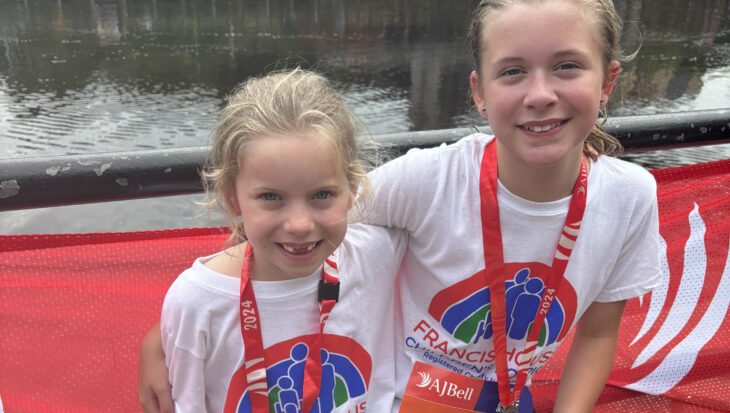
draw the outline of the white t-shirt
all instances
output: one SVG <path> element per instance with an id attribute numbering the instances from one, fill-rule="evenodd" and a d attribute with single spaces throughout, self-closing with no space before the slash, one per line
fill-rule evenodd
<path id="1" fill-rule="evenodd" d="M 321 412 L 389 411 L 394 399 L 393 322 L 394 278 L 405 247 L 405 234 L 401 231 L 356 224 L 349 226 L 345 240 L 335 252 L 339 270 L 340 295 L 325 325 L 321 348 L 327 352 L 323 360 L 323 377 L 328 375 L 331 389 L 322 389 L 318 401 Z M 244 361 L 244 349 L 238 312 L 240 288 L 240 279 L 216 273 L 203 265 L 213 256 L 200 258 L 177 278 L 168 291 L 163 306 L 161 322 L 162 340 L 177 412 L 219 412 L 223 410 L 229 382 Z M 281 281 L 253 281 L 253 287 L 260 315 L 266 359 L 270 402 L 275 404 L 285 388 L 291 390 L 289 383 L 278 381 L 283 377 L 301 377 L 301 343 L 319 331 L 319 306 L 317 302 L 317 289 L 321 274 L 319 270 L 304 278 Z"/>
<path id="2" fill-rule="evenodd" d="M 415 360 L 486 380 L 496 381 L 488 289 L 480 271 L 484 269 L 484 262 L 479 193 L 480 164 L 485 147 L 492 137 L 476 133 L 454 144 L 423 150 L 414 150 L 376 170 L 372 176 L 376 189 L 374 213 L 368 217 L 368 223 L 406 229 L 409 241 L 398 279 L 396 303 L 396 396 L 401 397 Z M 555 302 L 547 316 L 547 333 L 540 339 L 531 374 L 544 365 L 568 332 L 592 302 L 620 301 L 646 293 L 658 284 L 660 276 L 656 183 L 651 175 L 641 167 L 613 158 L 601 156 L 590 167 L 587 203 L 581 229 Z M 571 197 L 552 202 L 532 202 L 516 196 L 499 183 L 498 199 L 508 281 L 506 287 L 507 310 L 508 360 L 512 376 L 516 367 L 530 362 L 521 351 L 544 288 L 545 270 L 551 265 Z"/>

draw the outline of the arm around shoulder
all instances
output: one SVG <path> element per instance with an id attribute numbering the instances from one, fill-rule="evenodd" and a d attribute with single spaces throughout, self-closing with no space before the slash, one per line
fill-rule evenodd
<path id="1" fill-rule="evenodd" d="M 372 213 L 364 220 L 367 224 L 404 229 L 412 233 L 417 229 L 431 205 L 438 201 L 438 182 L 440 177 L 446 169 L 443 163 L 448 163 L 454 151 L 453 146 L 443 146 L 438 148 L 418 149 L 411 149 L 408 153 L 385 164 L 370 173 L 374 191 L 374 207 Z"/>

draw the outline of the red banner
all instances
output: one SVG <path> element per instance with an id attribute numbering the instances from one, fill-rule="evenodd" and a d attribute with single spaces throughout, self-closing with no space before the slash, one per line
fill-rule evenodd
<path id="1" fill-rule="evenodd" d="M 6 412 L 119 412 L 140 411 L 136 396 L 136 362 L 141 336 L 158 319 L 163 296 L 173 279 L 199 256 L 219 251 L 226 237 L 219 228 L 125 233 L 0 236 L 0 398 Z M 623 318 L 616 361 L 607 385 L 594 412 L 703 412 L 730 411 L 730 261 L 728 257 L 730 238 L 730 160 L 717 162 L 653 171 L 659 185 L 660 231 L 666 244 L 663 285 L 649 295 L 628 302 Z M 533 380 L 532 392 L 537 412 L 549 412 L 569 344 L 565 345 Z"/>
<path id="2" fill-rule="evenodd" d="M 141 412 L 136 393 L 136 362 L 142 335 L 159 319 L 163 298 L 171 282 L 199 256 L 219 251 L 227 236 L 219 228 L 125 233 L 0 236 L 0 398 L 7 413 L 64 412 Z"/>

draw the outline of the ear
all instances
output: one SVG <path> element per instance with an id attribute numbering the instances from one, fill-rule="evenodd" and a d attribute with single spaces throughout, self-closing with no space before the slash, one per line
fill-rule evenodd
<path id="1" fill-rule="evenodd" d="M 604 76 L 604 81 L 602 85 L 601 94 L 601 100 L 606 103 L 612 93 L 616 80 L 620 72 L 621 68 L 620 64 L 617 60 L 612 60 L 609 65 Z"/>
<path id="2" fill-rule="evenodd" d="M 476 71 L 472 71 L 470 75 L 470 84 L 472 92 L 473 99 L 479 113 L 481 117 L 487 118 L 486 113 L 482 110 L 486 107 L 486 102 L 485 98 L 481 84 L 478 73 Z"/>

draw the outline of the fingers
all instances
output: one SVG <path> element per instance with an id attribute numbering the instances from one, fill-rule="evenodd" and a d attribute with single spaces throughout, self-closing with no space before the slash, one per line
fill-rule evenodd
<path id="1" fill-rule="evenodd" d="M 138 383 L 138 396 L 140 404 L 144 413 L 174 413 L 175 410 L 173 401 L 171 397 L 171 387 L 167 385 L 156 387 L 149 383 L 143 381 Z"/>
<path id="2" fill-rule="evenodd" d="M 159 413 L 174 413 L 174 404 L 171 397 L 171 390 L 169 385 L 166 388 L 156 394 L 157 396 L 157 400 L 159 404 Z"/>
<path id="3" fill-rule="evenodd" d="M 161 413 L 160 406 L 154 390 L 148 380 L 147 374 L 150 374 L 146 369 L 147 364 L 145 362 L 145 348 L 143 344 L 138 360 L 138 369 L 137 384 L 138 398 L 141 406 L 144 413 Z"/>
<path id="4" fill-rule="evenodd" d="M 139 401 L 144 413 L 174 413 L 174 404 L 172 400 L 171 387 L 169 383 L 167 368 L 165 362 L 165 356 L 162 348 L 159 324 L 152 327 L 143 338 L 140 347 L 138 362 L 137 388 Z"/>
<path id="5" fill-rule="evenodd" d="M 161 411 L 158 403 L 153 393 L 144 391 L 144 390 L 138 387 L 138 396 L 142 409 L 144 413 L 160 413 Z"/>
<path id="6" fill-rule="evenodd" d="M 173 401 L 171 397 L 171 389 L 170 384 L 156 387 L 152 384 L 138 378 L 138 398 L 141 406 L 144 413 L 174 413 L 175 410 Z"/>

